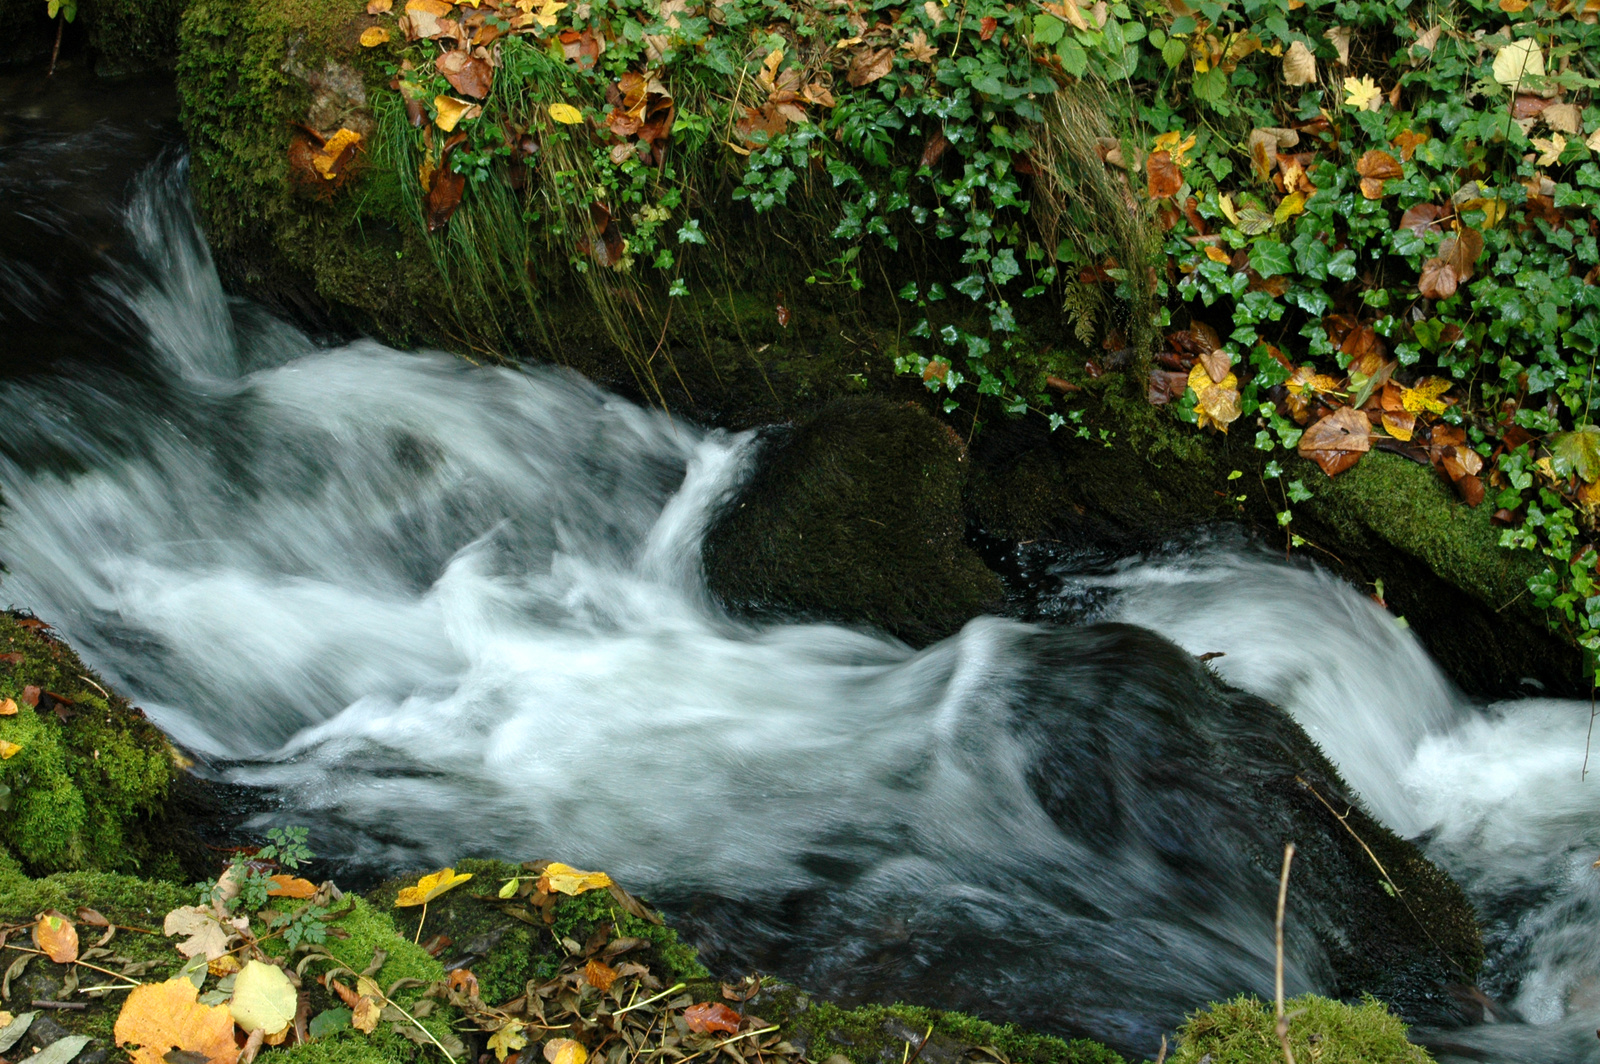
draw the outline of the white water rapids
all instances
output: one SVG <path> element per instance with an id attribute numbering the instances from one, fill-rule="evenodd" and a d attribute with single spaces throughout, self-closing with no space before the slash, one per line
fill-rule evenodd
<path id="1" fill-rule="evenodd" d="M 1071 1022 L 1144 1050 L 1181 1009 L 1242 990 L 1271 993 L 1270 902 L 1221 897 L 1166 915 L 1158 902 L 1180 890 L 1141 852 L 1097 853 L 1052 825 L 1025 781 L 1029 755 L 998 709 L 1034 627 L 989 618 L 920 653 L 886 637 L 822 625 L 751 626 L 727 618 L 704 593 L 698 547 L 705 523 L 756 458 L 751 439 L 707 431 L 628 404 L 562 372 L 476 369 L 446 355 L 399 353 L 369 341 L 328 348 L 224 294 L 175 186 L 152 177 L 128 213 L 144 262 L 106 282 L 105 305 L 142 337 L 144 366 L 134 374 L 78 369 L 0 382 L 3 588 L 10 601 L 36 610 L 175 737 L 232 780 L 278 788 L 287 821 L 316 823 L 321 849 L 369 867 L 412 867 L 477 854 L 554 857 L 608 870 L 646 893 L 762 900 L 828 893 L 838 940 L 802 974 L 866 965 L 922 934 L 1011 940 L 1030 967 L 984 973 L 993 1001 L 1037 1018 L 1028 994 L 1081 998 Z M 1481 708 L 1454 693 L 1410 634 L 1350 586 L 1227 539 L 1199 539 L 1172 553 L 1090 575 L 1062 573 L 1065 589 L 1108 588 L 1105 616 L 1154 629 L 1194 653 L 1224 652 L 1212 665 L 1227 682 L 1285 706 L 1334 760 L 1377 817 L 1413 838 L 1465 885 L 1487 920 L 1492 957 L 1486 983 L 1520 1020 L 1432 1034 L 1472 1060 L 1599 1061 L 1593 1029 L 1600 996 L 1600 780 L 1580 780 L 1589 706 L 1536 699 Z M 1321 986 L 1321 959 L 1307 947 L 1291 952 L 1291 990 Z M 781 942 L 784 929 L 752 925 L 748 933 Z"/>

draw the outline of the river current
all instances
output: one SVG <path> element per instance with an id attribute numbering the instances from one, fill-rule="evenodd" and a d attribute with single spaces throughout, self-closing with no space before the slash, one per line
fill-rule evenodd
<path id="1" fill-rule="evenodd" d="M 409 869 L 474 855 L 547 856 L 606 870 L 675 910 L 716 956 L 728 923 L 697 917 L 693 898 L 729 899 L 750 915 L 733 929 L 816 988 L 863 992 L 859 971 L 938 996 L 955 950 L 990 959 L 965 971 L 991 1014 L 1104 1037 L 1132 1053 L 1149 1053 L 1187 1008 L 1241 991 L 1272 991 L 1271 898 L 1190 900 L 1190 884 L 1164 883 L 1151 853 L 1099 853 L 1046 816 L 1025 780 L 1030 752 L 1003 720 L 1040 627 L 989 617 L 920 652 L 880 634 L 818 624 L 751 625 L 726 616 L 705 593 L 698 546 L 707 522 L 760 458 L 755 437 L 707 430 L 631 404 L 562 371 L 475 368 L 447 354 L 320 341 L 224 291 L 187 205 L 183 163 L 172 159 L 142 173 L 113 213 L 40 190 L 53 141 L 0 146 L 0 330 L 0 486 L 4 598 L 38 612 L 217 777 L 271 789 L 280 805 L 272 820 L 314 825 L 316 847 L 351 869 Z M 1600 781 L 1581 777 L 1590 705 L 1534 698 L 1482 706 L 1455 692 L 1410 633 L 1368 597 L 1307 563 L 1287 563 L 1233 534 L 1212 533 L 1097 567 L 1054 567 L 1060 617 L 1141 625 L 1212 661 L 1224 681 L 1283 706 L 1309 731 L 1378 818 L 1421 845 L 1466 888 L 1485 918 L 1490 960 L 1481 985 L 1501 1003 L 1495 1023 L 1421 1034 L 1446 1060 L 1600 1061 L 1594 1030 L 1600 991 Z M 1290 991 L 1322 988 L 1326 970 L 1313 946 L 1291 936 Z M 797 944 L 784 907 L 800 897 L 828 941 Z"/>

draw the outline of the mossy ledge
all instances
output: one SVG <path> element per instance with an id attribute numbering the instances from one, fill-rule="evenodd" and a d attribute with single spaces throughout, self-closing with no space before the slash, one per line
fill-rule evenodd
<path id="1" fill-rule="evenodd" d="M 416 212 L 415 166 L 391 146 L 412 135 L 382 73 L 379 50 L 359 47 L 361 32 L 377 24 L 355 0 L 255 4 L 192 0 L 183 20 L 179 78 L 196 201 L 229 282 L 319 328 L 370 332 L 399 345 L 438 345 L 475 359 L 535 359 L 565 363 L 608 387 L 714 425 L 736 428 L 798 419 L 840 397 L 867 394 L 920 402 L 974 445 L 964 509 L 970 523 L 1003 539 L 1094 537 L 1126 551 L 1209 521 L 1242 521 L 1279 536 L 1282 484 L 1301 479 L 1315 498 L 1295 508 L 1294 532 L 1309 542 L 1304 552 L 1341 570 L 1354 584 L 1384 591 L 1456 682 L 1477 695 L 1527 694 L 1526 678 L 1557 695 L 1585 688 L 1581 655 L 1522 594 L 1534 562 L 1500 547 L 1487 507 L 1467 509 L 1426 469 L 1380 453 L 1333 481 L 1294 457 L 1275 484 L 1261 476 L 1268 456 L 1252 447 L 1253 426 L 1238 424 L 1231 435 L 1201 432 L 1147 403 L 1137 368 L 1091 377 L 1081 370 L 1091 354 L 1074 341 L 1066 312 L 1029 309 L 1005 368 L 1024 395 L 1051 376 L 1067 382 L 1075 425 L 1051 434 L 1040 416 L 1008 417 L 992 401 L 946 414 L 916 380 L 893 372 L 913 328 L 895 294 L 906 280 L 949 280 L 953 266 L 917 233 L 902 234 L 901 253 L 857 260 L 860 284 L 809 283 L 838 250 L 826 232 L 827 189 L 761 216 L 733 197 L 739 170 L 727 160 L 708 162 L 685 192 L 708 240 L 681 298 L 640 290 L 639 319 L 623 330 L 615 301 L 573 265 L 572 238 L 532 229 L 517 237 L 528 267 L 515 294 L 491 277 L 504 255 L 478 256 L 494 270 L 460 270 L 469 230 L 488 240 L 492 218 L 467 202 L 455 218 L 464 234 L 447 248 L 427 235 Z M 309 186 L 290 172 L 289 145 L 296 125 L 362 131 L 369 148 L 340 187 Z M 805 613 L 819 586 L 769 598 Z M 893 149 L 915 160 L 921 142 Z M 888 576 L 865 571 L 862 585 Z M 876 619 L 859 609 L 845 619 Z"/>
<path id="2" fill-rule="evenodd" d="M 110 689 L 38 620 L 19 613 L 0 613 L 0 705 L 15 707 L 15 713 L 0 716 L 0 740 L 17 748 L 0 762 L 0 802 L 7 806 L 0 818 L 0 842 L 33 874 L 79 869 L 130 872 L 179 879 L 202 860 L 200 843 L 180 810 L 193 802 L 199 784 L 179 772 L 179 754 L 142 713 Z"/>

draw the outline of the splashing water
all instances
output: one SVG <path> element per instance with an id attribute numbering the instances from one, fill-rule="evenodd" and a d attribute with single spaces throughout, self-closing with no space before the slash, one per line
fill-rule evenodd
<path id="1" fill-rule="evenodd" d="M 172 174 L 155 173 L 135 199 L 129 222 L 146 265 L 112 275 L 104 300 L 136 336 L 138 371 L 79 370 L 0 383 L 0 476 L 8 491 L 0 541 L 10 598 L 37 609 L 171 733 L 230 779 L 279 789 L 291 819 L 318 823 L 320 849 L 367 868 L 410 867 L 472 854 L 547 855 L 604 868 L 684 909 L 705 896 L 738 902 L 739 933 L 798 977 L 851 993 L 887 987 L 1144 1050 L 1189 1007 L 1242 990 L 1271 992 L 1271 897 L 1238 850 L 1256 838 L 1221 812 L 1241 784 L 1199 771 L 1154 792 L 1146 765 L 1162 762 L 1162 716 L 1216 712 L 1167 691 L 1193 666 L 1131 629 L 1052 630 L 989 618 L 920 653 L 884 637 L 822 625 L 751 627 L 726 618 L 706 597 L 698 563 L 703 526 L 756 459 L 750 438 L 705 431 L 622 402 L 565 373 L 471 369 L 445 355 L 400 353 L 367 341 L 329 349 L 223 294 Z M 1495 989 L 1529 1022 L 1437 1035 L 1499 1059 L 1592 1060 L 1577 1031 L 1595 996 L 1594 793 L 1576 779 L 1588 707 L 1532 701 L 1479 709 L 1460 699 L 1392 618 L 1325 574 L 1272 561 L 1240 544 L 1191 544 L 1192 559 L 1131 560 L 1107 575 L 1062 574 L 1065 585 L 1106 589 L 1105 617 L 1154 629 L 1193 652 L 1225 651 L 1215 665 L 1225 680 L 1287 706 L 1388 824 L 1425 838 L 1432 854 L 1467 885 L 1490 921 Z M 1095 749 L 1099 741 L 1124 825 L 1102 837 L 1043 808 L 1034 771 L 1044 750 Z M 1326 962 L 1310 937 L 1291 936 L 1290 991 L 1326 986 Z M 1174 810 L 1196 794 L 1210 801 L 1215 830 L 1168 842 Z M 714 940 L 723 924 L 688 919 Z"/>

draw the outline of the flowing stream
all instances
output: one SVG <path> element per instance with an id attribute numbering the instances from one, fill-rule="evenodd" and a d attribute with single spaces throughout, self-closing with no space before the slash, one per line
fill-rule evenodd
<path id="1" fill-rule="evenodd" d="M 1142 1055 L 1191 1007 L 1241 991 L 1272 991 L 1271 897 L 1219 836 L 1170 841 L 1203 875 L 1175 877 L 1162 832 L 1182 835 L 1166 793 L 1118 788 L 1113 813 L 1147 825 L 1139 842 L 1105 846 L 1045 811 L 1028 779 L 1038 745 L 1015 721 L 1066 705 L 1125 713 L 1172 676 L 1164 643 L 1090 620 L 1138 624 L 1212 661 L 1223 680 L 1286 707 L 1338 765 L 1377 817 L 1413 839 L 1465 885 L 1485 918 L 1491 958 L 1481 985 L 1503 1005 L 1478 1027 L 1421 1032 L 1447 1060 L 1598 1061 L 1600 784 L 1581 780 L 1589 705 L 1534 699 L 1481 707 L 1455 693 L 1407 630 L 1354 588 L 1219 533 L 1096 569 L 1059 563 L 1047 602 L 1060 627 L 986 618 L 920 653 L 884 636 L 822 625 L 752 626 L 727 618 L 705 594 L 698 548 L 706 523 L 760 457 L 753 438 L 709 431 L 629 404 L 561 371 L 477 369 L 445 354 L 396 352 L 370 341 L 328 346 L 224 292 L 187 208 L 180 163 L 147 170 L 113 231 L 34 187 L 53 142 L 0 147 L 0 201 L 18 209 L 0 233 L 0 314 L 8 373 L 0 382 L 3 595 L 38 612 L 217 776 L 273 789 L 282 821 L 314 824 L 317 849 L 352 867 L 392 871 L 475 855 L 548 856 L 606 870 L 671 907 L 717 960 L 759 959 L 819 989 L 865 996 L 881 991 L 1098 1036 Z M 1290 991 L 1324 988 L 1327 967 L 1312 941 L 1290 935 Z M 1109 751 L 1119 767 L 1150 755 Z M 1238 783 L 1202 780 L 1213 797 Z"/>

